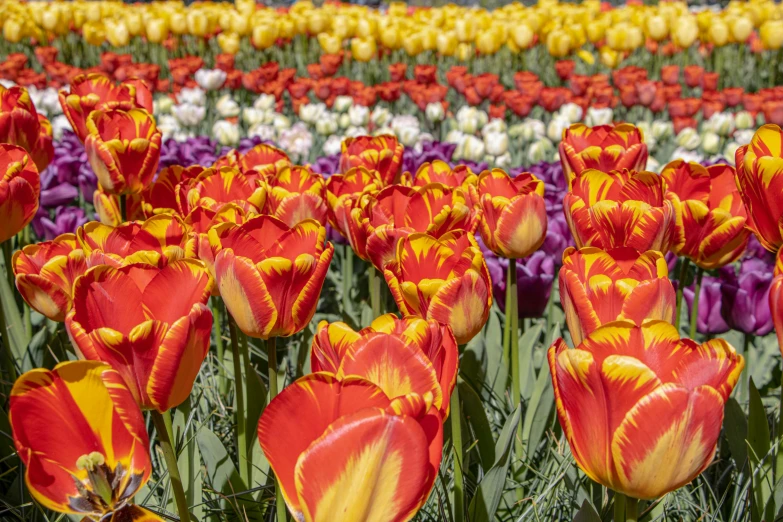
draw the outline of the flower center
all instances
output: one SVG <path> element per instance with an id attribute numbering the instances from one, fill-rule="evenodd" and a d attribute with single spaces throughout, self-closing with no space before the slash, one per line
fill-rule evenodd
<path id="1" fill-rule="evenodd" d="M 78 458 L 76 464 L 78 470 L 87 472 L 87 479 L 81 479 L 72 475 L 78 494 L 69 498 L 70 507 L 76 511 L 84 513 L 91 513 L 99 516 L 121 509 L 133 495 L 141 484 L 143 475 L 135 474 L 128 477 L 128 471 L 118 462 L 113 470 L 107 463 L 104 455 L 99 452 L 91 452 Z"/>

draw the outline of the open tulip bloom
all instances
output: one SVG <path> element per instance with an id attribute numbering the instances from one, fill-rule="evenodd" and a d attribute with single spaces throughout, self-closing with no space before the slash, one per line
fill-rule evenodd
<path id="1" fill-rule="evenodd" d="M 347 172 L 350 168 L 361 166 L 378 172 L 384 184 L 389 185 L 396 182 L 400 174 L 404 149 L 395 136 L 384 135 L 375 137 L 365 136 L 345 139 L 342 143 L 342 151 L 340 161 L 340 168 L 342 172 Z"/>
<path id="2" fill-rule="evenodd" d="M 632 124 L 626 123 L 615 125 L 600 125 L 592 127 L 578 123 L 563 131 L 563 138 L 559 146 L 559 152 L 564 171 L 569 181 L 586 169 L 595 169 L 607 172 L 614 170 L 644 170 L 647 164 L 648 152 L 642 132 Z"/>
<path id="3" fill-rule="evenodd" d="M 40 183 L 39 172 L 29 155 L 23 148 L 13 145 L 0 143 L 0 208 L 0 243 L 7 241 L 18 233 L 34 219 L 39 207 Z"/>
<path id="4" fill-rule="evenodd" d="M 148 448 L 149 442 L 144 420 L 131 392 L 127 389 L 120 374 L 108 365 L 95 361 L 75 361 L 58 364 L 53 370 L 38 369 L 27 372 L 18 378 L 11 392 L 9 417 L 18 454 L 25 467 L 25 482 L 34 499 L 45 507 L 59 512 L 86 517 L 93 520 L 140 521 L 150 522 L 163 520 L 152 513 L 131 503 L 133 497 L 149 480 L 152 467 Z"/>
<path id="5" fill-rule="evenodd" d="M 40 173 L 48 166 L 54 154 L 52 139 L 52 126 L 44 116 L 38 114 L 27 90 L 19 86 L 7 88 L 0 86 L 0 143 L 7 143 L 19 146 L 29 153 Z"/>
<path id="6" fill-rule="evenodd" d="M 594 330 L 574 349 L 569 349 L 562 339 L 554 343 L 548 353 L 559 420 L 578 465 L 591 479 L 615 491 L 636 499 L 654 499 L 689 483 L 709 465 L 714 455 L 723 419 L 724 405 L 735 385 L 744 366 L 744 359 L 725 341 L 716 338 L 699 345 L 690 339 L 680 339 L 674 327 L 665 321 L 649 321 L 641 326 L 625 321 L 616 321 Z"/>

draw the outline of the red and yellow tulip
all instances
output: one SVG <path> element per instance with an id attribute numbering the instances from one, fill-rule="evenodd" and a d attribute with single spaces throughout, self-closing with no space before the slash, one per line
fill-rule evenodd
<path id="1" fill-rule="evenodd" d="M 402 238 L 414 233 L 425 233 L 435 237 L 440 237 L 453 230 L 464 230 L 472 234 L 478 226 L 481 216 L 472 205 L 466 192 L 462 188 L 451 189 L 441 184 L 435 183 L 416 188 L 394 185 L 385 188 L 376 194 L 369 196 L 364 204 L 362 222 L 367 238 L 366 252 L 371 262 L 381 271 L 394 257 L 397 243 Z"/>
<path id="2" fill-rule="evenodd" d="M 115 227 L 96 222 L 90 222 L 77 229 L 76 237 L 86 256 L 88 267 L 105 264 L 117 267 L 124 265 L 142 262 L 154 265 L 161 265 L 185 257 L 188 235 L 188 230 L 180 218 L 169 214 L 160 214 L 143 221 L 128 222 Z"/>
<path id="3" fill-rule="evenodd" d="M 120 203 L 119 198 L 116 194 L 109 194 L 99 183 L 93 194 L 93 203 L 99 221 L 104 224 L 114 226 L 119 226 L 125 221 L 121 215 Z M 126 203 L 126 219 L 130 221 L 135 220 L 141 220 L 145 219 L 141 198 L 139 194 L 132 194 L 127 196 Z"/>
<path id="4" fill-rule="evenodd" d="M 152 467 L 148 448 L 149 442 L 144 419 L 119 373 L 108 365 L 95 361 L 74 361 L 59 364 L 53 370 L 35 369 L 18 378 L 11 392 L 9 417 L 16 449 L 25 469 L 25 482 L 33 498 L 47 509 L 95 519 L 159 521 L 158 517 L 140 507 L 128 503 L 149 479 Z"/>
<path id="5" fill-rule="evenodd" d="M 414 315 L 450 326 L 459 344 L 465 344 L 477 334 L 487 321 L 492 301 L 491 283 L 489 273 L 481 251 L 472 235 L 463 231 L 455 231 L 438 238 L 425 234 L 418 233 L 402 238 L 397 244 L 394 260 L 386 265 L 384 275 L 396 303 L 404 316 Z"/>
<path id="6" fill-rule="evenodd" d="M 407 186 L 415 186 L 420 187 L 432 183 L 439 183 L 451 188 L 458 188 L 460 187 L 469 192 L 472 198 L 478 181 L 478 176 L 467 166 L 463 165 L 459 165 L 452 168 L 447 162 L 440 160 L 433 160 L 435 161 L 423 163 L 418 169 L 414 175 L 409 172 L 405 172 L 402 176 L 401 183 Z"/>
<path id="7" fill-rule="evenodd" d="M 363 167 L 353 167 L 343 174 L 335 174 L 326 179 L 325 188 L 329 224 L 347 238 L 355 251 L 359 247 L 363 252 L 367 241 L 363 226 L 361 226 L 360 219 L 354 220 L 351 216 L 354 209 L 360 214 L 362 205 L 358 203 L 361 195 L 377 192 L 382 186 L 382 181 L 377 171 L 367 169 Z M 359 256 L 366 260 L 366 256 Z"/>
<path id="8" fill-rule="evenodd" d="M 291 227 L 271 216 L 261 215 L 250 219 L 240 225 L 229 223 L 219 225 L 209 230 L 209 240 L 214 256 L 215 278 L 218 290 L 237 325 L 248 336 L 265 339 L 273 337 L 293 335 L 305 327 L 312 319 L 334 250 L 332 243 L 324 243 L 326 228 L 314 220 L 305 220 Z"/>
<path id="9" fill-rule="evenodd" d="M 640 251 L 655 250 L 666 252 L 672 243 L 677 244 L 676 214 L 673 203 L 665 199 L 663 179 L 653 172 L 627 170 L 604 172 L 593 169 L 588 169 L 576 174 L 570 190 L 566 195 L 563 204 L 566 219 L 577 246 L 594 246 L 605 250 L 619 247 L 628 246 Z"/>
<path id="10" fill-rule="evenodd" d="M 586 247 L 578 250 L 570 246 L 563 253 L 563 264 L 559 274 L 560 295 L 570 333 L 575 345 L 581 343 L 584 338 L 600 326 L 616 320 L 630 321 L 639 324 L 652 319 L 674 323 L 676 306 L 675 291 L 668 277 L 668 267 L 663 255 L 655 250 L 642 253 L 630 248 L 620 248 L 604 251 L 594 247 Z"/>
<path id="11" fill-rule="evenodd" d="M 178 213 L 180 208 L 177 197 L 179 184 L 183 183 L 186 187 L 188 182 L 197 178 L 207 172 L 211 175 L 215 170 L 196 165 L 185 167 L 174 165 L 162 169 L 155 179 L 140 195 L 142 211 L 146 217 L 163 213 Z"/>
<path id="12" fill-rule="evenodd" d="M 252 177 L 252 175 L 262 179 L 274 175 L 281 169 L 292 164 L 287 154 L 281 150 L 271 145 L 265 144 L 259 144 L 240 156 L 238 161 L 241 172 L 247 176 Z"/>
<path id="13" fill-rule="evenodd" d="M 16 145 L 26 150 L 33 160 L 40 173 L 48 166 L 54 154 L 51 125 L 45 117 L 37 113 L 36 109 L 26 89 L 19 86 L 8 88 L 0 86 L 0 143 L 6 143 Z"/>
<path id="14" fill-rule="evenodd" d="M 754 233 L 763 246 L 773 252 L 777 252 L 783 243 L 783 130 L 778 125 L 768 124 L 758 128 L 749 144 L 738 148 L 735 155 L 737 185 L 748 215 L 747 225 Z"/>
<path id="15" fill-rule="evenodd" d="M 327 221 L 327 205 L 325 199 L 325 182 L 321 175 L 313 172 L 309 167 L 284 165 L 273 174 L 267 177 L 268 189 L 268 195 L 266 205 L 266 213 L 279 219 L 291 227 L 306 219 L 313 219 L 325 226 Z"/>
<path id="16" fill-rule="evenodd" d="M 88 269 L 84 254 L 77 242 L 74 234 L 67 233 L 59 236 L 51 241 L 28 245 L 14 253 L 12 260 L 13 271 L 15 275 L 16 286 L 25 302 L 32 308 L 53 321 L 62 322 L 72 306 L 72 293 L 74 281 Z"/>
<path id="17" fill-rule="evenodd" d="M 645 170 L 648 157 L 648 150 L 644 142 L 643 132 L 633 125 L 628 123 L 616 125 L 602 125 L 591 127 L 577 122 L 563 132 L 563 138 L 559 146 L 559 153 L 564 172 L 568 181 L 572 181 L 576 175 L 587 169 L 595 169 L 605 172 L 616 170 Z"/>
<path id="18" fill-rule="evenodd" d="M 239 206 L 247 214 L 253 214 L 260 213 L 264 207 L 267 197 L 267 187 L 265 182 L 256 180 L 241 173 L 235 167 L 222 167 L 218 169 L 207 169 L 196 178 L 184 180 L 177 186 L 176 195 L 180 214 L 185 217 L 197 207 L 202 207 L 217 212 L 223 206 L 230 203 Z"/>
<path id="19" fill-rule="evenodd" d="M 723 418 L 725 402 L 731 393 L 744 366 L 744 359 L 724 340 L 714 339 L 699 345 L 688 339 L 681 339 L 673 325 L 662 321 L 650 321 L 641 326 L 626 321 L 616 321 L 596 329 L 575 349 L 569 349 L 561 338 L 550 347 L 548 354 L 559 420 L 578 465 L 594 481 L 633 498 L 653 499 L 689 483 L 708 466 L 714 456 Z"/>
<path id="20" fill-rule="evenodd" d="M 378 172 L 384 184 L 389 185 L 396 182 L 399 178 L 404 148 L 398 141 L 396 137 L 391 135 L 382 135 L 377 137 L 363 136 L 347 138 L 342 142 L 342 151 L 340 161 L 340 170 L 345 173 L 353 167 L 361 166 Z"/>
<path id="21" fill-rule="evenodd" d="M 75 282 L 73 293 L 73 307 L 66 319 L 66 326 L 71 339 L 82 358 L 107 362 L 120 373 L 137 403 L 143 408 L 163 412 L 182 403 L 188 396 L 209 348 L 213 317 L 206 303 L 210 295 L 212 280 L 203 263 L 192 259 L 182 259 L 168 263 L 163 269 L 144 263 L 126 265 L 119 268 L 106 265 L 93 267 Z"/>
<path id="22" fill-rule="evenodd" d="M 375 319 L 370 326 L 356 332 L 343 322 L 328 323 L 324 320 L 319 324 L 313 340 L 311 356 L 311 368 L 313 372 L 325 371 L 334 374 L 339 378 L 350 376 L 359 376 L 379 386 L 389 398 L 394 398 L 414 393 L 424 396 L 430 393 L 434 405 L 445 419 L 448 415 L 450 397 L 456 383 L 458 364 L 458 347 L 451 329 L 434 321 L 411 316 L 400 319 L 393 314 L 386 314 Z"/>
<path id="23" fill-rule="evenodd" d="M 60 104 L 74 131 L 81 141 L 84 142 L 88 133 L 86 122 L 90 114 L 97 109 L 102 111 L 116 109 L 128 111 L 136 107 L 136 90 L 134 86 L 126 83 L 114 84 L 111 79 L 100 73 L 90 73 L 76 76 L 70 83 L 70 92 L 60 91 L 59 96 Z"/>
<path id="24" fill-rule="evenodd" d="M 288 508 L 296 520 L 308 522 L 325 521 L 374 520 L 388 522 L 406 522 L 413 517 L 429 496 L 440 465 L 442 448 L 442 419 L 429 400 L 417 395 L 408 395 L 391 401 L 377 385 L 356 376 L 340 380 L 327 372 L 306 375 L 283 390 L 265 409 L 258 426 L 259 442 L 277 478 Z"/>
<path id="25" fill-rule="evenodd" d="M 89 162 L 101 185 L 108 194 L 138 194 L 151 183 L 157 169 L 160 155 L 161 133 L 157 128 L 153 116 L 145 110 L 135 108 L 128 111 L 119 109 L 97 110 L 90 113 L 86 122 L 87 134 L 84 141 Z"/>
<path id="26" fill-rule="evenodd" d="M 4 242 L 13 237 L 32 221 L 38 211 L 40 190 L 40 179 L 38 170 L 28 154 L 24 149 L 15 145 L 0 143 L 0 172 L 2 176 L 0 180 L 0 243 Z"/>
<path id="27" fill-rule="evenodd" d="M 673 252 L 689 258 L 698 266 L 705 269 L 716 269 L 735 261 L 743 254 L 751 233 L 745 227 L 747 215 L 735 182 L 735 170 L 732 166 L 719 164 L 706 168 L 699 164 L 675 160 L 664 167 L 661 173 L 666 185 L 666 198 L 674 202 L 678 243 L 672 245 Z"/>
<path id="28" fill-rule="evenodd" d="M 539 248 L 545 240 L 547 228 L 547 218 L 544 197 L 544 183 L 529 173 L 522 173 L 512 178 L 500 168 L 482 172 L 478 179 L 477 186 L 478 201 L 483 211 L 480 230 L 482 239 L 489 249 L 499 256 L 515 259 L 528 257 Z"/>

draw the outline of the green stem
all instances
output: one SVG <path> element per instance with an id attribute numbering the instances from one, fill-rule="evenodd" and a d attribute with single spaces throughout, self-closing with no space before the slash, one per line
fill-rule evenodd
<path id="1" fill-rule="evenodd" d="M 266 341 L 268 366 L 270 403 L 278 395 L 278 365 L 277 360 L 276 337 L 271 337 Z M 275 486 L 276 506 L 277 522 L 285 522 L 287 518 L 287 514 L 286 507 L 279 481 L 275 477 Z"/>
<path id="2" fill-rule="evenodd" d="M 249 394 L 249 391 L 251 388 L 250 379 L 256 377 L 252 375 L 253 370 L 250 365 L 250 361 L 248 341 L 248 336 L 241 332 L 241 343 L 242 357 L 245 373 L 245 393 Z M 252 461 L 249 457 L 246 462 L 247 472 L 247 479 L 246 484 L 248 487 L 252 487 Z M 248 431 L 247 420 L 245 420 L 246 432 Z M 245 399 L 249 403 L 250 399 L 249 395 Z M 250 435 L 250 440 L 252 441 L 252 435 Z M 254 429 L 250 426 L 250 430 Z M 246 448 L 247 452 L 250 448 Z"/>
<path id="3" fill-rule="evenodd" d="M 377 269 L 371 266 L 369 269 L 369 277 L 370 293 L 371 305 L 373 320 L 381 315 L 381 276 Z"/>
<path id="4" fill-rule="evenodd" d="M 783 408 L 780 410 L 776 435 L 778 441 L 778 447 L 776 453 L 775 468 L 774 483 L 776 483 L 783 478 Z M 781 386 L 780 404 L 783 404 L 783 386 Z"/>
<path id="5" fill-rule="evenodd" d="M 12 248 L 11 239 L 10 239 L 2 243 L 2 247 L 4 259 L 6 270 L 6 276 L 8 281 L 9 287 L 12 293 L 15 287 L 15 278 L 13 273 L 12 264 Z"/>
<path id="6" fill-rule="evenodd" d="M 516 259 L 509 259 L 509 263 L 507 271 L 506 293 L 511 296 L 509 302 L 511 306 L 507 309 L 507 319 L 510 323 L 510 345 L 512 384 L 512 411 L 519 405 L 521 398 L 520 360 L 519 345 L 519 325 L 518 302 L 518 293 L 517 270 Z M 518 462 L 522 461 L 523 457 L 522 434 L 522 427 L 520 422 L 517 428 L 518 433 L 515 439 L 515 454 Z M 517 500 L 522 500 L 524 496 L 524 492 L 521 488 L 517 488 Z"/>
<path id="7" fill-rule="evenodd" d="M 242 381 L 242 364 L 237 329 L 235 322 L 230 314 L 228 314 L 228 322 L 231 341 L 234 372 L 234 385 L 236 401 L 237 448 L 240 476 L 247 486 L 247 460 L 246 426 L 244 396 Z"/>
<path id="8" fill-rule="evenodd" d="M 749 352 L 753 343 L 753 335 L 745 333 L 743 337 L 742 354 L 746 363 L 745 369 L 743 371 L 744 375 L 741 375 L 738 381 L 736 396 L 740 404 L 744 404 L 746 392 L 749 387 L 749 379 L 752 374 L 749 364 L 750 360 Z"/>
<path id="9" fill-rule="evenodd" d="M 614 499 L 614 517 L 613 515 L 614 522 L 625 522 L 626 510 L 626 498 L 623 494 L 615 492 Z"/>
<path id="10" fill-rule="evenodd" d="M 227 390 L 227 381 L 225 373 L 224 360 L 224 344 L 222 336 L 222 322 L 220 301 L 216 298 L 213 297 L 212 309 L 214 318 L 214 324 L 216 349 L 218 364 L 218 386 L 221 394 L 225 394 Z"/>
<path id="11" fill-rule="evenodd" d="M 177 461 L 177 457 L 172 442 L 173 436 L 170 411 L 162 413 L 152 409 L 151 415 L 157 431 L 159 442 L 165 458 L 177 506 L 179 516 L 181 522 L 189 522 L 190 518 L 187 502 L 179 472 Z"/>
<path id="12" fill-rule="evenodd" d="M 638 522 L 638 499 L 626 497 L 626 506 L 625 504 L 626 511 L 626 515 L 625 522 Z"/>
<path id="13" fill-rule="evenodd" d="M 350 311 L 352 308 L 350 293 L 353 277 L 353 252 L 350 245 L 344 245 L 344 253 L 342 267 L 343 297 L 343 314 L 350 317 Z"/>
<path id="14" fill-rule="evenodd" d="M 11 347 L 9 330 L 5 318 L 5 312 L 2 300 L 0 300 L 0 337 L 1 335 L 4 350 L 2 355 L 3 363 L 6 368 L 7 378 L 9 383 L 13 383 L 16 379 L 16 374 L 15 359 Z"/>
<path id="15" fill-rule="evenodd" d="M 703 268 L 699 267 L 697 269 L 696 281 L 693 300 L 691 309 L 690 326 L 690 338 L 694 339 L 696 334 L 698 318 L 698 312 L 700 296 L 700 292 L 703 275 Z"/>
<path id="16" fill-rule="evenodd" d="M 680 271 L 678 279 L 678 286 L 676 296 L 676 312 L 674 325 L 678 332 L 679 332 L 682 302 L 684 286 L 687 275 L 689 264 L 690 262 L 688 258 L 682 257 L 680 263 Z"/>
<path id="17" fill-rule="evenodd" d="M 125 194 L 119 195 L 120 216 L 123 224 L 128 221 L 127 216 L 127 202 Z"/>
<path id="18" fill-rule="evenodd" d="M 453 505 L 454 511 L 453 522 L 464 522 L 464 496 L 463 461 L 463 454 L 460 399 L 459 396 L 458 386 L 455 385 L 450 402 L 450 417 L 454 458 L 454 501 Z"/>
<path id="19" fill-rule="evenodd" d="M 503 338 L 503 353 L 504 359 L 509 366 L 508 371 L 509 376 L 513 375 L 512 364 L 511 349 L 510 351 L 511 316 L 510 312 L 512 307 L 511 300 L 511 293 L 508 289 L 508 281 L 510 281 L 509 271 L 512 260 L 509 260 L 509 266 L 507 269 L 506 279 L 505 308 L 505 316 Z"/>

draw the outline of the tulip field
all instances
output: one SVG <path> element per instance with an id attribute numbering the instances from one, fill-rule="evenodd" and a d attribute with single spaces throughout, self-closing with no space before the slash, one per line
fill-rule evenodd
<path id="1" fill-rule="evenodd" d="M 283 8 L 250 1 L 144 3 L 0 0 L 0 521 L 72 522 L 776 522 L 783 516 L 783 5 L 765 0 L 701 7 L 678 1 L 614 5 L 596 0 L 481 6 L 384 4 L 379 7 L 301 0 Z"/>

